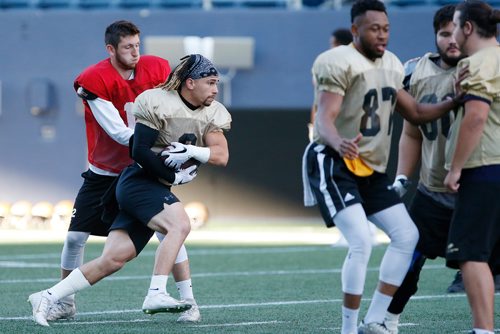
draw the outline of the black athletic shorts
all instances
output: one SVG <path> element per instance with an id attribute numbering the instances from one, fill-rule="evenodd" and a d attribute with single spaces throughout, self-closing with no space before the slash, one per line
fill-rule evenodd
<path id="1" fill-rule="evenodd" d="M 366 177 L 360 177 L 353 174 L 347 167 L 339 154 L 329 147 L 324 145 L 314 143 L 309 146 L 306 157 L 307 161 L 307 173 L 310 185 L 318 203 L 319 209 L 327 227 L 334 227 L 334 217 L 336 213 L 350 205 L 361 203 L 367 216 L 378 212 L 402 202 L 396 192 L 387 188 L 392 184 L 386 174 L 375 172 L 371 175 Z"/>
<path id="2" fill-rule="evenodd" d="M 93 235 L 102 236 L 107 236 L 110 224 L 105 223 L 100 219 L 103 212 L 103 207 L 101 204 L 101 199 L 111 185 L 115 181 L 116 177 L 112 176 L 105 176 L 94 173 L 90 169 L 80 175 L 85 179 L 77 195 L 74 206 L 70 224 L 69 231 L 88 232 Z"/>
<path id="3" fill-rule="evenodd" d="M 448 233 L 453 213 L 453 210 L 436 201 L 429 196 L 417 190 L 411 204 L 409 211 L 410 216 L 418 228 L 420 237 L 416 248 L 424 255 L 428 258 L 433 259 L 437 257 L 445 257 L 445 253 L 448 237 Z"/>
<path id="4" fill-rule="evenodd" d="M 164 208 L 164 204 L 170 205 L 179 201 L 176 196 L 172 193 L 170 187 L 159 182 L 156 177 L 150 175 L 135 163 L 125 169 L 121 174 L 117 184 L 116 192 L 116 196 L 120 209 L 119 213 L 109 230 L 123 229 L 128 231 L 129 235 L 135 246 L 137 255 L 140 253 L 154 233 L 147 225 L 155 215 L 161 212 Z"/>
<path id="5" fill-rule="evenodd" d="M 473 169 L 466 169 L 462 171 L 456 207 L 451 223 L 446 254 L 447 266 L 451 268 L 458 268 L 460 263 L 468 261 L 489 262 L 490 266 L 495 274 L 500 274 L 500 206 L 498 203 L 498 197 L 500 193 L 500 181 L 484 180 L 478 180 L 474 175 L 477 170 Z"/>

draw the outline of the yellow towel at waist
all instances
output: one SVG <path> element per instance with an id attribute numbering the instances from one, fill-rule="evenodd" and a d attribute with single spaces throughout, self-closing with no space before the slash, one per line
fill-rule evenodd
<path id="1" fill-rule="evenodd" d="M 352 159 L 343 158 L 343 159 L 347 167 L 351 172 L 357 176 L 362 177 L 364 177 L 369 176 L 373 174 L 374 170 L 370 167 L 362 160 L 359 157 L 355 159 L 350 160 Z"/>

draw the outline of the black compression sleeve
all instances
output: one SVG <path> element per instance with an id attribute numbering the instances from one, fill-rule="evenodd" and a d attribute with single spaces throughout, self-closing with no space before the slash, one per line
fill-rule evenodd
<path id="1" fill-rule="evenodd" d="M 170 183 L 173 183 L 175 179 L 175 172 L 171 169 L 165 166 L 162 160 L 151 149 L 155 143 L 159 133 L 158 131 L 140 123 L 136 123 L 134 132 L 134 136 L 132 150 L 132 158 L 144 168 L 150 174 L 163 179 Z"/>

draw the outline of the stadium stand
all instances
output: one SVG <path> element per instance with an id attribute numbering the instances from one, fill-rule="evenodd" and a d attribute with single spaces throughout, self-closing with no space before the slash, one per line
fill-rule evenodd
<path id="1" fill-rule="evenodd" d="M 5 9 L 20 8 L 20 9 L 29 7 L 32 5 L 32 1 L 30 0 L 0 0 L 0 8 Z"/>

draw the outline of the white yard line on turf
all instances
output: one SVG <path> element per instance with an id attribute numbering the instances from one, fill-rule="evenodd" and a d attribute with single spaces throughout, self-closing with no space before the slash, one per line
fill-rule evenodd
<path id="1" fill-rule="evenodd" d="M 325 274 L 340 273 L 341 269 L 315 269 L 293 270 L 256 271 L 228 272 L 202 273 L 197 273 L 190 275 L 194 278 L 221 277 L 226 277 L 230 276 L 234 277 L 241 276 L 263 276 L 292 275 L 315 274 Z M 0 284 L 16 284 L 48 282 L 55 282 L 59 280 L 59 278 L 40 278 L 38 279 L 6 279 L 0 280 Z M 112 281 L 137 280 L 150 279 L 151 275 L 121 276 L 115 276 L 107 277 L 103 280 Z M 444 265 L 430 265 L 428 266 L 424 266 L 424 269 L 445 269 Z M 367 271 L 378 271 L 379 267 L 370 267 Z M 0 261 L 0 268 L 2 267 Z"/>
<path id="2" fill-rule="evenodd" d="M 337 299 L 304 300 L 288 301 L 280 301 L 272 302 L 254 303 L 207 305 L 199 305 L 199 309 L 223 309 L 227 308 L 231 309 L 238 308 L 252 308 L 276 306 L 288 306 L 310 304 L 340 303 L 342 302 L 341 297 Z M 78 312 L 78 317 L 110 314 L 139 313 L 143 311 L 139 309 L 127 309 L 125 310 L 108 310 L 88 312 Z M 410 299 L 414 300 L 448 299 L 453 298 L 466 298 L 466 294 L 447 294 L 443 295 L 415 296 Z M 23 320 L 32 320 L 32 316 L 25 316 L 21 317 L 0 317 L 0 321 Z M 361 299 L 366 302 L 368 302 L 372 299 L 366 298 Z"/>

